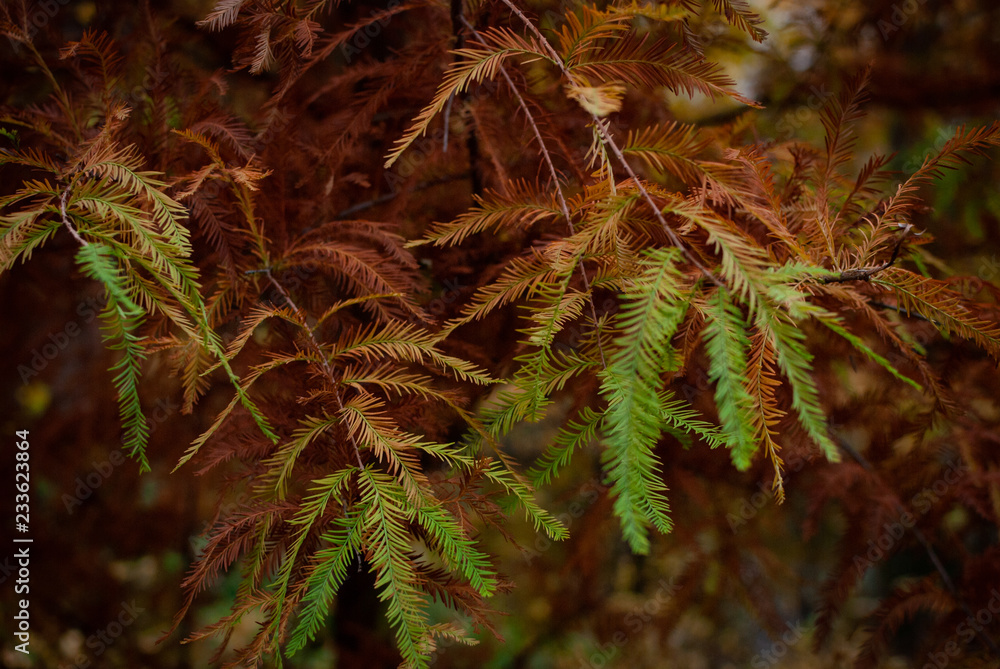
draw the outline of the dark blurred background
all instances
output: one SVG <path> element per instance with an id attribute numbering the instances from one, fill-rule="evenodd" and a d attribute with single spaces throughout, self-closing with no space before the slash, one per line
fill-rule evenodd
<path id="1" fill-rule="evenodd" d="M 5 495 L 0 564 L 0 664 L 7 667 L 204 667 L 213 647 L 208 642 L 181 646 L 178 639 L 227 613 L 236 582 L 227 576 L 200 598 L 192 614 L 164 643 L 157 643 L 181 604 L 180 582 L 218 499 L 215 475 L 197 476 L 194 466 L 170 473 L 184 449 L 204 429 L 231 392 L 222 386 L 210 392 L 194 415 L 180 414 L 180 391 L 156 356 L 149 359 L 141 389 L 153 431 L 148 451 L 153 471 L 140 476 L 136 463 L 121 456 L 121 432 L 108 369 L 116 358 L 104 348 L 94 315 L 102 290 L 74 269 L 72 239 L 59 235 L 28 262 L 0 276 L 0 428 L 3 477 L 12 480 L 14 431 L 31 431 L 31 658 L 14 651 L 14 614 L 11 495 Z M 789 499 L 782 508 L 762 494 L 770 478 L 721 473 L 715 489 L 677 469 L 668 475 L 676 534 L 660 539 L 653 557 L 638 559 L 626 551 L 599 483 L 595 458 L 582 457 L 545 495 L 545 503 L 567 521 L 573 539 L 557 546 L 539 539 L 518 519 L 509 528 L 530 550 L 527 554 L 495 538 L 486 541 L 517 588 L 497 600 L 504 645 L 486 635 L 476 648 L 447 648 L 435 658 L 435 667 L 744 667 L 773 649 L 775 664 L 790 667 L 840 667 L 856 653 L 862 634 L 856 622 L 869 612 L 891 562 L 872 569 L 822 654 L 813 655 L 807 629 L 790 625 L 782 647 L 762 630 L 752 593 L 763 573 L 783 572 L 784 581 L 766 580 L 778 599 L 772 617 L 807 621 L 839 527 L 835 514 L 808 543 L 787 540 L 802 517 L 809 470 L 789 473 Z M 1000 117 L 1000 6 L 991 0 L 800 0 L 754 4 L 767 18 L 768 40 L 754 45 L 710 12 L 692 26 L 711 58 L 723 62 L 743 93 L 764 103 L 749 132 L 760 141 L 822 137 L 818 110 L 848 77 L 870 64 L 873 76 L 866 116 L 858 126 L 863 161 L 869 152 L 895 153 L 894 167 L 910 173 L 963 124 L 982 124 Z M 946 173 L 921 224 L 936 237 L 923 259 L 987 281 L 1000 282 L 1000 162 L 977 159 L 960 171 Z M 134 3 L 54 1 L 26 4 L 40 27 L 34 41 L 49 56 L 88 27 L 107 31 L 124 45 L 143 18 Z M 204 0 L 149 3 L 175 55 L 206 71 L 228 69 L 235 45 L 229 32 L 209 34 L 194 26 L 214 5 Z M 704 520 L 722 514 L 738 515 L 772 543 L 784 566 L 743 564 L 744 591 L 734 594 L 719 577 L 726 557 L 720 549 L 745 527 Z M 41 101 L 48 91 L 38 72 L 8 40 L 0 38 L 0 106 L 17 107 Z M 243 72 L 228 75 L 235 109 L 249 113 L 274 83 L 267 75 L 254 78 Z M 669 99 L 670 111 L 682 120 L 706 124 L 727 117 L 731 110 L 701 100 Z M 544 424 L 519 429 L 509 440 L 516 455 L 536 454 L 551 433 Z M 335 643 L 329 639 L 287 663 L 293 667 L 332 667 Z M 379 7 L 378 3 L 349 3 L 322 17 L 330 31 Z M 680 580 L 694 575 L 703 586 L 676 598 Z M 21 175 L 0 171 L 0 190 L 11 193 Z M 392 666 L 391 652 L 370 658 L 368 666 Z M 383 624 L 367 632 L 392 646 Z M 528 5 L 539 15 L 557 6 L 534 1 Z M 353 617 L 350 611 L 339 612 L 340 626 Z"/>

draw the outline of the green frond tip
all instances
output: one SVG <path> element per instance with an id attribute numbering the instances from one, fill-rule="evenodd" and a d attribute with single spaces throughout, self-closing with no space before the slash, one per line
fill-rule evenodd
<path id="1" fill-rule="evenodd" d="M 543 530 L 550 539 L 558 541 L 566 539 L 569 535 L 567 528 L 546 510 L 540 507 L 534 496 L 534 490 L 515 473 L 502 462 L 494 460 L 483 471 L 483 475 L 489 480 L 502 486 L 505 490 L 516 502 L 516 506 L 532 521 L 535 531 Z"/>
<path id="2" fill-rule="evenodd" d="M 149 472 L 150 468 L 145 452 L 150 432 L 138 393 L 138 382 L 141 375 L 141 365 L 146 356 L 141 338 L 137 333 L 146 312 L 132 300 L 126 279 L 122 276 L 119 260 L 112 249 L 97 243 L 90 243 L 81 247 L 77 254 L 76 259 L 84 274 L 101 282 L 105 287 L 108 300 L 102 312 L 104 337 L 109 349 L 121 352 L 121 358 L 109 370 L 115 373 L 113 381 L 118 395 L 119 410 L 124 431 L 123 446 L 140 465 L 140 472 Z"/>
<path id="3" fill-rule="evenodd" d="M 624 297 L 624 306 L 613 322 L 618 331 L 607 369 L 602 374 L 601 392 L 608 402 L 605 426 L 606 450 L 603 457 L 614 500 L 614 512 L 619 517 L 625 538 L 634 552 L 642 554 L 648 553 L 650 546 L 648 530 L 651 526 L 664 533 L 671 529 L 665 491 L 654 450 L 661 436 L 664 407 L 660 393 L 661 371 L 669 367 L 674 355 L 670 342 L 684 318 L 690 301 L 690 291 L 682 291 L 683 277 L 676 267 L 680 254 L 679 249 L 655 249 L 641 261 L 645 268 Z"/>
<path id="4" fill-rule="evenodd" d="M 120 311 L 124 317 L 134 317 L 144 314 L 144 310 L 133 301 L 126 280 L 122 275 L 118 257 L 113 249 L 105 245 L 94 242 L 82 246 L 77 253 L 75 260 L 85 275 L 100 282 L 104 285 L 109 297 Z"/>
<path id="5" fill-rule="evenodd" d="M 602 456 L 604 467 L 611 484 L 611 494 L 614 498 L 613 511 L 620 521 L 623 535 L 635 554 L 648 554 L 650 549 L 649 528 L 654 527 L 665 534 L 672 528 L 666 494 L 667 488 L 661 479 L 660 464 L 654 453 L 654 448 L 659 438 L 659 395 L 654 391 L 651 396 L 647 393 L 630 393 L 609 374 L 601 390 L 609 390 L 613 397 L 609 404 L 608 413 L 607 448 Z M 641 414 L 652 418 L 643 422 L 645 427 L 656 425 L 653 439 L 641 439 L 640 431 L 623 427 L 623 421 L 634 420 Z"/>
<path id="6" fill-rule="evenodd" d="M 396 634 L 397 644 L 405 664 L 410 667 L 428 667 L 427 659 L 420 651 L 429 623 L 427 616 L 428 598 L 419 590 L 417 574 L 410 556 L 411 550 L 409 524 L 413 519 L 413 510 L 406 498 L 406 493 L 396 480 L 384 473 L 365 468 L 359 472 L 358 485 L 364 511 L 363 531 L 366 536 L 368 558 L 376 577 L 375 584 L 379 599 L 387 605 L 387 617 Z"/>
<path id="7" fill-rule="evenodd" d="M 291 655 L 302 649 L 317 633 L 328 615 L 337 592 L 346 579 L 349 566 L 361 555 L 365 555 L 375 573 L 379 598 L 387 604 L 387 614 L 408 667 L 426 666 L 427 645 L 440 630 L 429 623 L 426 611 L 428 601 L 412 559 L 414 524 L 421 526 L 428 547 L 437 553 L 448 568 L 467 581 L 472 588 L 484 598 L 494 594 L 498 586 L 498 580 L 487 555 L 479 550 L 458 519 L 438 503 L 413 504 L 404 488 L 396 478 L 378 470 L 349 468 L 318 481 L 305 500 L 303 511 L 291 522 L 300 527 L 293 549 L 286 557 L 286 566 L 291 564 L 311 526 L 319 520 L 350 477 L 357 471 L 361 502 L 344 516 L 337 518 L 321 538 L 325 545 L 311 557 L 305 573 L 305 584 L 300 613 L 285 651 Z M 287 590 L 292 569 L 283 567 L 275 585 L 281 594 Z"/>
<path id="8" fill-rule="evenodd" d="M 498 580 L 487 555 L 478 550 L 475 545 L 475 541 L 469 538 L 457 519 L 441 505 L 429 505 L 416 508 L 416 520 L 427 530 L 429 542 L 432 548 L 436 549 L 449 568 L 459 573 L 482 597 L 490 597 L 497 591 Z"/>
<path id="9" fill-rule="evenodd" d="M 673 393 L 669 391 L 661 391 L 659 395 L 664 429 L 676 434 L 685 434 L 692 433 L 704 441 L 712 448 L 724 447 L 729 445 L 728 437 L 715 426 L 702 418 L 700 414 L 683 399 L 676 399 Z"/>
<path id="10" fill-rule="evenodd" d="M 314 561 L 306 579 L 306 592 L 302 609 L 296 626 L 285 649 L 288 655 L 293 655 L 304 647 L 316 634 L 322 626 L 331 609 L 335 595 L 346 579 L 349 566 L 356 560 L 362 545 L 361 527 L 365 516 L 358 512 L 334 520 L 332 529 L 321 537 L 330 546 L 317 552 L 314 557 Z"/>
<path id="11" fill-rule="evenodd" d="M 875 352 L 863 342 L 860 338 L 849 331 L 842 325 L 836 316 L 831 314 L 824 316 L 817 316 L 817 320 L 852 344 L 858 351 L 881 366 L 896 378 L 906 383 L 915 389 L 922 392 L 923 388 L 919 383 L 901 373 L 885 358 Z"/>
<path id="12" fill-rule="evenodd" d="M 124 431 L 123 446 L 132 458 L 138 460 L 141 474 L 151 470 L 145 452 L 150 432 L 146 418 L 142 410 L 138 392 L 138 382 L 141 375 L 141 364 L 145 357 L 145 351 L 140 338 L 134 335 L 132 331 L 139 324 L 135 321 L 122 321 L 119 312 L 109 303 L 102 315 L 105 321 L 106 340 L 111 342 L 108 347 L 113 350 L 121 351 L 122 357 L 109 371 L 116 372 L 114 382 L 118 395 L 120 414 Z"/>
<path id="13" fill-rule="evenodd" d="M 706 317 L 704 333 L 705 348 L 709 358 L 708 378 L 716 384 L 715 399 L 720 423 L 729 442 L 734 466 L 742 472 L 747 469 L 756 450 L 756 444 L 752 416 L 753 400 L 742 380 L 747 366 L 746 352 L 750 345 L 743 316 L 738 305 L 734 303 L 726 289 L 719 289 L 708 300 L 705 313 Z"/>
<path id="14" fill-rule="evenodd" d="M 298 527 L 294 535 L 294 539 L 285 551 L 285 558 L 271 586 L 275 594 L 272 618 L 268 628 L 276 632 L 282 618 L 282 610 L 288 595 L 293 572 L 300 552 L 311 529 L 323 515 L 329 504 L 339 496 L 342 488 L 357 470 L 353 467 L 349 467 L 312 482 L 313 486 L 303 501 L 303 505 L 293 518 L 287 522 Z"/>
<path id="15" fill-rule="evenodd" d="M 833 462 L 840 462 L 840 453 L 828 434 L 825 414 L 820 404 L 818 390 L 811 374 L 813 357 L 805 345 L 806 336 L 797 324 L 764 300 L 755 315 L 757 328 L 766 333 L 774 349 L 779 367 L 788 380 L 792 393 L 792 406 L 806 432 L 820 447 L 827 459 Z M 803 297 L 792 311 L 811 314 L 815 311 L 807 307 L 808 303 Z"/>
<path id="16" fill-rule="evenodd" d="M 0 127 L 0 136 L 4 137 L 10 140 L 15 146 L 19 146 L 20 139 L 17 128 L 10 130 Z"/>
<path id="17" fill-rule="evenodd" d="M 558 473 L 568 465 L 574 452 L 594 440 L 604 421 L 605 412 L 597 412 L 586 406 L 579 414 L 578 420 L 571 420 L 559 432 L 546 451 L 532 467 L 528 474 L 534 486 L 546 485 L 552 481 Z"/>

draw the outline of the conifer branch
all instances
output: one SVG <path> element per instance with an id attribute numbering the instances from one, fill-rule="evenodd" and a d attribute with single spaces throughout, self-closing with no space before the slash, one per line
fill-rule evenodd
<path id="1" fill-rule="evenodd" d="M 266 268 L 262 271 L 271 284 L 281 295 L 300 321 L 314 355 L 319 360 L 331 390 L 338 416 L 343 417 L 345 413 L 345 409 L 341 395 L 339 384 L 335 378 L 327 356 L 313 333 L 306 325 L 305 315 L 296 304 L 286 290 L 275 278 L 270 268 Z M 364 463 L 361 457 L 359 448 L 353 435 L 349 430 L 345 430 L 348 442 L 353 451 L 360 469 L 364 469 Z"/>
<path id="2" fill-rule="evenodd" d="M 913 524 L 910 530 L 923 548 L 949 593 L 970 620 L 974 620 L 977 616 L 962 596 L 930 541 L 917 524 Z M 844 440 L 831 433 L 839 448 L 850 456 L 878 482 L 880 488 L 889 495 L 898 517 L 912 516 L 892 486 L 886 483 L 879 473 L 865 457 Z M 984 633 L 980 625 L 969 625 L 975 629 L 977 638 L 1000 659 L 1000 647 L 988 636 Z"/>
<path id="3" fill-rule="evenodd" d="M 622 151 L 610 134 L 602 119 L 590 110 L 592 122 L 600 134 L 603 143 L 611 149 L 655 215 L 659 224 L 674 246 L 681 250 L 687 259 L 717 286 L 724 285 L 713 273 L 698 260 L 668 223 L 661 210 L 656 205 L 648 191 L 627 162 Z M 569 84 L 577 86 L 581 85 L 577 78 L 566 66 L 563 60 L 548 40 L 527 16 L 510 0 L 502 0 L 534 35 L 537 41 L 548 53 L 552 61 L 557 64 Z"/>
<path id="4" fill-rule="evenodd" d="M 73 185 L 71 181 L 64 189 L 60 198 L 60 210 L 62 223 L 81 246 L 86 247 L 89 243 L 82 238 L 69 219 L 67 212 L 67 201 L 72 190 Z"/>
<path id="5" fill-rule="evenodd" d="M 27 12 L 16 22 L 0 2 L 0 33 L 29 47 L 49 100 L 15 93 L 0 109 L 0 169 L 16 168 L 0 186 L 0 269 L 6 271 L 67 229 L 78 273 L 103 287 L 101 322 L 126 449 L 146 472 L 149 433 L 138 391 L 146 371 L 168 387 L 155 352 L 166 352 L 189 414 L 222 370 L 237 392 L 179 460 L 178 468 L 204 448 L 204 470 L 237 464 L 233 511 L 219 511 L 190 574 L 177 626 L 205 587 L 226 571 L 242 577 L 227 615 L 189 638 L 224 637 L 217 658 L 251 615 L 265 619 L 228 666 L 284 665 L 285 657 L 330 647 L 328 617 L 351 611 L 350 573 L 368 569 L 407 669 L 430 666 L 439 640 L 470 641 L 461 625 L 434 620 L 447 610 L 493 632 L 487 598 L 506 587 L 474 535 L 481 527 L 508 536 L 507 520 L 523 512 L 538 533 L 594 544 L 591 528 L 560 522 L 537 501 L 557 476 L 598 468 L 600 511 L 616 518 L 627 546 L 642 554 L 676 523 L 682 543 L 719 524 L 715 504 L 729 502 L 737 476 L 773 465 L 773 496 L 784 499 L 783 472 L 817 445 L 828 460 L 788 494 L 808 496 L 805 535 L 823 527 L 831 499 L 847 522 L 821 605 L 820 630 L 856 583 L 862 546 L 911 504 L 905 494 L 941 474 L 934 448 L 959 443 L 970 476 L 950 484 L 945 501 L 911 529 L 929 558 L 907 574 L 920 581 L 883 597 L 858 666 L 874 665 L 901 623 L 919 612 L 969 616 L 980 601 L 975 585 L 997 575 L 992 553 L 965 554 L 945 566 L 944 542 L 995 530 L 997 512 L 985 494 L 996 469 L 988 443 L 988 403 L 978 402 L 987 363 L 948 337 L 963 338 L 1000 360 L 997 289 L 982 285 L 982 302 L 924 271 L 900 269 L 924 183 L 1000 143 L 1000 123 L 958 133 L 901 185 L 889 187 L 888 157 L 874 156 L 852 174 L 867 71 L 818 114 L 826 144 L 741 144 L 754 129 L 752 115 L 715 115 L 696 125 L 660 122 L 660 89 L 750 102 L 694 41 L 700 5 L 758 41 L 762 20 L 744 0 L 562 6 L 538 20 L 516 0 L 493 5 L 496 28 L 465 14 L 465 0 L 405 0 L 329 34 L 321 15 L 334 0 L 293 3 L 217 0 L 202 26 L 236 35 L 236 69 L 276 66 L 277 84 L 253 120 L 239 121 L 231 101 L 256 84 L 171 58 L 149 10 L 153 79 L 123 98 L 141 67 L 124 69 L 111 38 L 89 31 L 62 50 L 60 68 L 31 44 Z M 721 533 L 716 574 L 739 588 L 743 548 L 773 565 L 778 556 L 757 527 L 738 540 Z M 559 421 L 525 475 L 508 443 L 525 421 Z M 432 331 L 416 297 L 448 272 L 461 278 L 427 308 L 450 318 Z M 870 434 L 882 460 L 869 462 L 830 432 L 835 419 L 850 433 Z M 381 141 L 423 96 L 431 97 L 380 162 Z M 469 359 L 503 361 L 514 369 L 502 385 Z M 953 345 L 945 357 L 921 347 L 929 329 L 931 324 Z M 337 220 L 386 203 L 387 220 Z M 387 51 L 365 52 L 358 39 L 385 31 Z M 472 85 L 496 93 L 500 105 L 470 104 Z M 408 184 L 384 195 L 373 174 Z M 468 152 L 456 153 L 453 122 L 461 123 Z M 444 144 L 421 137 L 444 121 Z M 525 136 L 509 133 L 509 122 L 523 113 Z M 256 198 L 257 182 L 273 172 L 267 197 Z M 426 244 L 436 248 L 419 262 L 407 249 Z M 950 501 L 970 512 L 955 526 Z M 467 432 L 460 443 L 437 443 L 460 429 Z M 428 222 L 427 213 L 449 212 L 450 222 Z M 394 17 L 419 7 L 403 30 Z M 491 330 L 503 318 L 519 333 Z M 692 569 L 689 593 L 706 573 Z M 675 439 L 687 451 L 677 468 Z M 187 141 L 208 154 L 202 165 Z M 860 464 L 837 465 L 845 452 Z M 346 104 L 315 106 L 326 96 Z"/>
<path id="6" fill-rule="evenodd" d="M 530 126 L 540 149 L 544 161 L 549 171 L 555 189 L 560 210 L 565 220 L 570 234 L 575 236 L 576 232 L 559 177 L 546 144 L 539 128 L 523 97 L 503 64 L 500 64 L 499 70 L 516 99 Z M 607 366 L 601 334 L 601 325 L 598 318 L 591 288 L 590 278 L 585 265 L 581 262 L 580 266 L 582 278 L 587 296 L 588 305 L 593 323 L 597 332 L 597 346 L 603 369 Z M 462 14 L 460 18 L 465 27 L 478 39 L 482 39 L 478 32 Z"/>
<path id="7" fill-rule="evenodd" d="M 883 263 L 877 266 L 862 268 L 856 268 L 843 270 L 839 274 L 824 276 L 819 279 L 820 283 L 838 283 L 854 281 L 868 281 L 874 276 L 892 266 L 898 258 L 902 245 L 910 233 L 913 227 L 912 224 L 906 224 L 903 228 L 902 232 L 897 239 L 892 252 L 890 258 Z M 918 236 L 923 233 L 912 233 Z"/>

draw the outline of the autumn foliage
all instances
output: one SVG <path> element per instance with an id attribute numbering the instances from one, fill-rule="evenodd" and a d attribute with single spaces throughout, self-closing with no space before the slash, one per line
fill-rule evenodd
<path id="1" fill-rule="evenodd" d="M 515 0 L 438 3 L 404 0 L 383 5 L 221 0 L 190 22 L 144 3 L 61 41 L 32 29 L 33 9 L 11 2 L 0 15 L 17 69 L 0 115 L 0 262 L 6 294 L 34 281 L 68 297 L 40 307 L 70 318 L 81 285 L 97 296 L 101 344 L 75 347 L 98 415 L 142 473 L 179 506 L 197 483 L 216 509 L 191 502 L 177 537 L 200 537 L 156 606 L 160 649 L 187 640 L 208 645 L 225 666 L 309 666 L 326 652 L 343 664 L 423 667 L 500 657 L 489 639 L 524 633 L 500 614 L 519 616 L 539 564 L 574 572 L 575 594 L 554 598 L 539 618 L 557 642 L 527 641 L 520 662 L 537 652 L 558 667 L 602 660 L 639 667 L 635 647 L 615 640 L 623 615 L 607 603 L 617 564 L 632 565 L 628 595 L 657 611 L 636 621 L 634 634 L 683 635 L 693 614 L 722 630 L 743 628 L 730 611 L 737 606 L 764 637 L 862 667 L 943 652 L 964 667 L 997 660 L 997 627 L 980 621 L 1000 583 L 997 377 L 1000 343 L 996 286 L 952 271 L 934 253 L 934 181 L 983 161 L 1000 143 L 1000 122 L 960 125 L 907 170 L 861 140 L 879 63 L 852 68 L 811 111 L 812 133 L 762 135 L 763 102 L 744 94 L 702 38 L 711 18 L 738 47 L 769 44 L 765 20 L 743 1 L 534 5 Z M 59 357 L 50 367 L 10 366 L 15 383 L 32 389 L 70 363 Z M 682 123 L 671 105 L 692 98 L 714 103 L 714 116 Z M 47 437 L 53 442 L 73 414 L 56 400 Z M 726 649 L 732 662 L 768 661 L 769 640 L 755 654 Z M 151 421 L 157 398 L 168 397 L 174 411 Z M 851 611 L 862 591 L 871 601 L 863 615 Z M 573 646 L 571 636 L 585 630 L 593 645 Z M 7 319 L 26 305 L 8 298 Z"/>

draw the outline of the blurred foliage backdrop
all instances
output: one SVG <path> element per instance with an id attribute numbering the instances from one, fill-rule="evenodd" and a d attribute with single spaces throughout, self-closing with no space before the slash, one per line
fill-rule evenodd
<path id="1" fill-rule="evenodd" d="M 179 639 L 228 612 L 237 582 L 227 576 L 201 597 L 177 631 L 158 644 L 182 602 L 179 584 L 214 513 L 225 471 L 200 476 L 189 466 L 171 473 L 180 456 L 231 396 L 224 384 L 213 388 L 194 415 L 181 415 L 180 388 L 157 355 L 149 358 L 141 392 L 151 420 L 150 473 L 140 475 L 136 463 L 120 456 L 121 434 L 109 369 L 116 357 L 103 347 L 95 316 L 103 289 L 75 272 L 71 240 L 58 240 L 0 278 L 0 399 L 4 471 L 8 471 L 13 430 L 32 430 L 32 663 L 14 651 L 10 620 L 14 600 L 10 568 L 0 571 L 0 664 L 9 667 L 147 667 L 204 667 L 213 648 L 209 642 L 181 645 Z M 445 647 L 434 656 L 434 667 L 843 667 L 857 657 L 871 609 L 898 577 L 930 570 L 919 547 L 873 566 L 839 613 L 829 638 L 816 654 L 812 642 L 820 592 L 846 524 L 835 505 L 820 511 L 808 536 L 802 534 L 809 490 L 824 465 L 789 460 L 784 505 L 770 496 L 770 470 L 762 464 L 742 473 L 733 469 L 724 453 L 690 459 L 680 450 L 666 471 L 676 528 L 645 558 L 634 557 L 624 546 L 600 477 L 596 455 L 578 456 L 571 470 L 543 493 L 544 504 L 567 523 L 569 541 L 552 544 L 516 517 L 506 527 L 527 553 L 493 533 L 484 540 L 513 587 L 498 597 L 500 643 L 487 633 L 477 647 Z M 819 110 L 858 70 L 871 65 L 870 98 L 859 126 L 859 166 L 871 152 L 894 153 L 893 165 L 909 174 L 963 124 L 984 124 L 1000 116 L 1000 6 L 989 0 L 779 0 L 753 3 L 765 18 L 766 41 L 753 43 L 708 7 L 688 25 L 692 35 L 736 79 L 739 92 L 764 104 L 763 110 L 746 112 L 723 102 L 665 94 L 633 114 L 710 125 L 744 119 L 749 141 L 822 140 Z M 130 95 L 138 110 L 158 81 L 148 64 L 159 57 L 173 61 L 169 73 L 214 73 L 226 105 L 250 125 L 275 84 L 275 75 L 229 71 L 237 44 L 231 31 L 211 33 L 195 25 L 214 7 L 211 0 L 130 2 L 24 2 L 42 24 L 33 40 L 47 57 L 88 28 L 109 32 L 123 51 Z M 946 173 L 918 225 L 935 237 L 920 257 L 935 273 L 950 268 L 987 282 L 1000 282 L 1000 161 L 978 159 L 960 171 Z M 288 663 L 294 667 L 393 666 L 398 659 L 367 577 L 359 573 L 349 577 L 326 639 Z M 461 211 L 463 195 L 447 210 L 448 177 L 430 169 L 399 206 L 386 179 L 362 165 L 345 165 L 336 185 L 341 209 L 365 208 L 367 217 L 394 221 L 410 232 Z M 48 86 L 22 50 L 0 39 L 0 105 L 18 108 L 43 100 Z M 450 315 L 473 288 L 470 270 L 440 255 L 424 265 L 434 289 L 422 301 L 437 315 Z M 1000 420 L 1000 382 L 989 364 L 951 381 L 974 387 L 975 409 L 992 426 Z M 929 659 L 912 657 L 927 619 L 917 615 L 897 634 L 883 666 L 919 666 Z M 530 462 L 556 428 L 545 422 L 518 428 L 505 442 L 514 457 Z M 334 32 L 383 8 L 379 2 L 352 0 L 319 17 L 324 28 Z M 399 17 L 360 58 L 378 58 L 405 40 L 412 27 Z M 958 504 L 941 512 L 941 532 L 969 524 L 968 509 Z M 108 644 L 98 640 L 127 606 L 137 612 L 132 623 Z M 854 444 L 868 439 L 851 415 L 832 416 Z M 311 114 L 333 113 L 354 103 L 343 97 L 310 103 Z M 749 540 L 767 547 L 770 562 L 741 557 L 740 543 Z M 977 653 L 968 653 L 951 666 L 996 666 Z M 412 107 L 381 112 L 405 122 L 424 102 L 414 97 Z M 561 7 L 545 0 L 525 3 L 540 18 Z M 684 388 L 694 397 L 707 390 L 708 379 L 690 378 Z M 155 54 L 149 31 L 156 30 L 169 51 Z M 192 95 L 205 83 L 193 79 L 175 90 Z M 371 138 L 375 152 L 384 152 L 391 134 Z M 996 527 L 982 536 L 983 545 L 997 545 Z M 4 193 L 16 186 L 14 173 L 5 171 Z M 167 101 L 166 112 L 180 114 L 182 106 Z M 1000 639 L 1000 624 L 987 632 Z"/>

